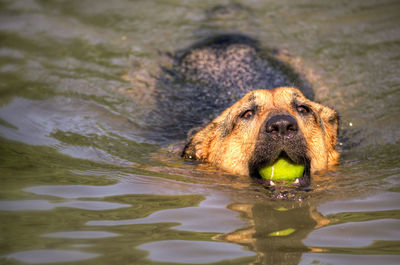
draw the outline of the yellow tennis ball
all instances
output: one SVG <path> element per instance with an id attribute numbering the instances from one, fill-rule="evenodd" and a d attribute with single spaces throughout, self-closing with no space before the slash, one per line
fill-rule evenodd
<path id="1" fill-rule="evenodd" d="M 297 178 L 302 177 L 304 172 L 305 166 L 303 165 L 296 164 L 288 158 L 280 158 L 273 164 L 260 169 L 259 173 L 263 179 L 271 180 L 276 181 L 293 181 Z"/>

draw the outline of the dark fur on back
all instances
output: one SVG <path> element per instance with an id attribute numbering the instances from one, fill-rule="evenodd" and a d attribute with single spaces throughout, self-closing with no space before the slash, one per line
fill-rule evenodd
<path id="1" fill-rule="evenodd" d="M 249 91 L 259 89 L 271 89 L 277 87 L 295 85 L 300 86 L 305 94 L 312 99 L 313 93 L 309 86 L 302 84 L 297 76 L 290 67 L 279 61 L 275 58 L 266 50 L 262 50 L 258 41 L 247 36 L 238 34 L 228 34 L 215 36 L 201 41 L 177 53 L 177 62 L 175 69 L 181 78 L 187 81 L 200 83 L 206 86 L 229 94 L 238 93 L 242 96 Z"/>
<path id="2" fill-rule="evenodd" d="M 197 126 L 203 126 L 223 110 L 230 106 L 251 90 L 260 89 L 270 89 L 281 86 L 295 86 L 301 89 L 308 98 L 313 99 L 313 93 L 309 84 L 304 82 L 289 66 L 275 58 L 272 52 L 260 46 L 258 41 L 242 34 L 226 34 L 209 37 L 173 54 L 173 66 L 169 68 L 164 68 L 164 75 L 160 77 L 156 91 L 157 106 L 150 114 L 148 120 L 154 119 L 155 127 L 159 130 L 157 134 L 162 136 L 166 139 L 172 140 L 183 139 L 188 131 Z"/>

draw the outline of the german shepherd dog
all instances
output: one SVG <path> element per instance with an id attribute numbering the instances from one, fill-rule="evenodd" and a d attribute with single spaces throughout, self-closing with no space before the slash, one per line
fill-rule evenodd
<path id="1" fill-rule="evenodd" d="M 196 132 L 190 136 L 182 152 L 183 157 L 207 162 L 229 173 L 249 176 L 260 179 L 259 168 L 272 164 L 280 157 L 285 156 L 294 162 L 305 166 L 304 174 L 297 182 L 301 186 L 309 186 L 313 172 L 326 169 L 338 162 L 339 154 L 335 149 L 338 135 L 338 116 L 335 110 L 312 101 L 313 93 L 310 86 L 287 65 L 274 57 L 272 53 L 261 49 L 257 41 L 244 35 L 218 35 L 197 43 L 184 50 L 177 52 L 175 58 L 174 75 L 181 83 L 190 84 L 197 98 L 192 99 L 191 113 L 196 114 L 211 104 L 222 112 Z M 187 96 L 181 89 L 174 97 L 181 97 L 183 102 Z M 207 103 L 200 108 L 204 97 L 207 97 Z M 263 183 L 269 185 L 268 180 Z"/>

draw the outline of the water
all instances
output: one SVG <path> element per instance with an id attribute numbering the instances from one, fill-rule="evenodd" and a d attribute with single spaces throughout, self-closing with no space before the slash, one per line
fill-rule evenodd
<path id="1" fill-rule="evenodd" d="M 398 162 L 400 158 L 400 80 L 397 73 L 400 68 L 400 4 L 396 1 L 249 1 L 240 5 L 222 1 L 112 1 L 25 1 L 1 1 L 0 9 L 0 264 L 9 264 L 334 264 L 398 264 L 400 260 L 400 169 Z M 169 145 L 177 143 L 153 127 L 163 117 L 155 117 L 151 127 L 147 118 L 154 109 L 153 89 L 158 80 L 159 66 L 170 64 L 163 54 L 181 49 L 210 34 L 235 30 L 259 39 L 267 47 L 279 49 L 281 57 L 307 76 L 313 87 L 317 101 L 335 108 L 341 115 L 341 163 L 336 170 L 315 176 L 311 192 L 298 192 L 291 198 L 276 198 L 246 177 L 231 176 L 208 166 L 181 160 L 176 154 L 167 151 Z"/>

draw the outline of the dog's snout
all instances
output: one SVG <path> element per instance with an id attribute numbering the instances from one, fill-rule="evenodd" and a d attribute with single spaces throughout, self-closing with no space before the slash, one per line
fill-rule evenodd
<path id="1" fill-rule="evenodd" d="M 269 119 L 266 123 L 266 132 L 271 135 L 278 137 L 285 138 L 291 138 L 295 136 L 297 134 L 298 130 L 298 126 L 297 122 L 294 117 L 293 117 L 289 115 L 276 115 L 269 118 Z"/>

